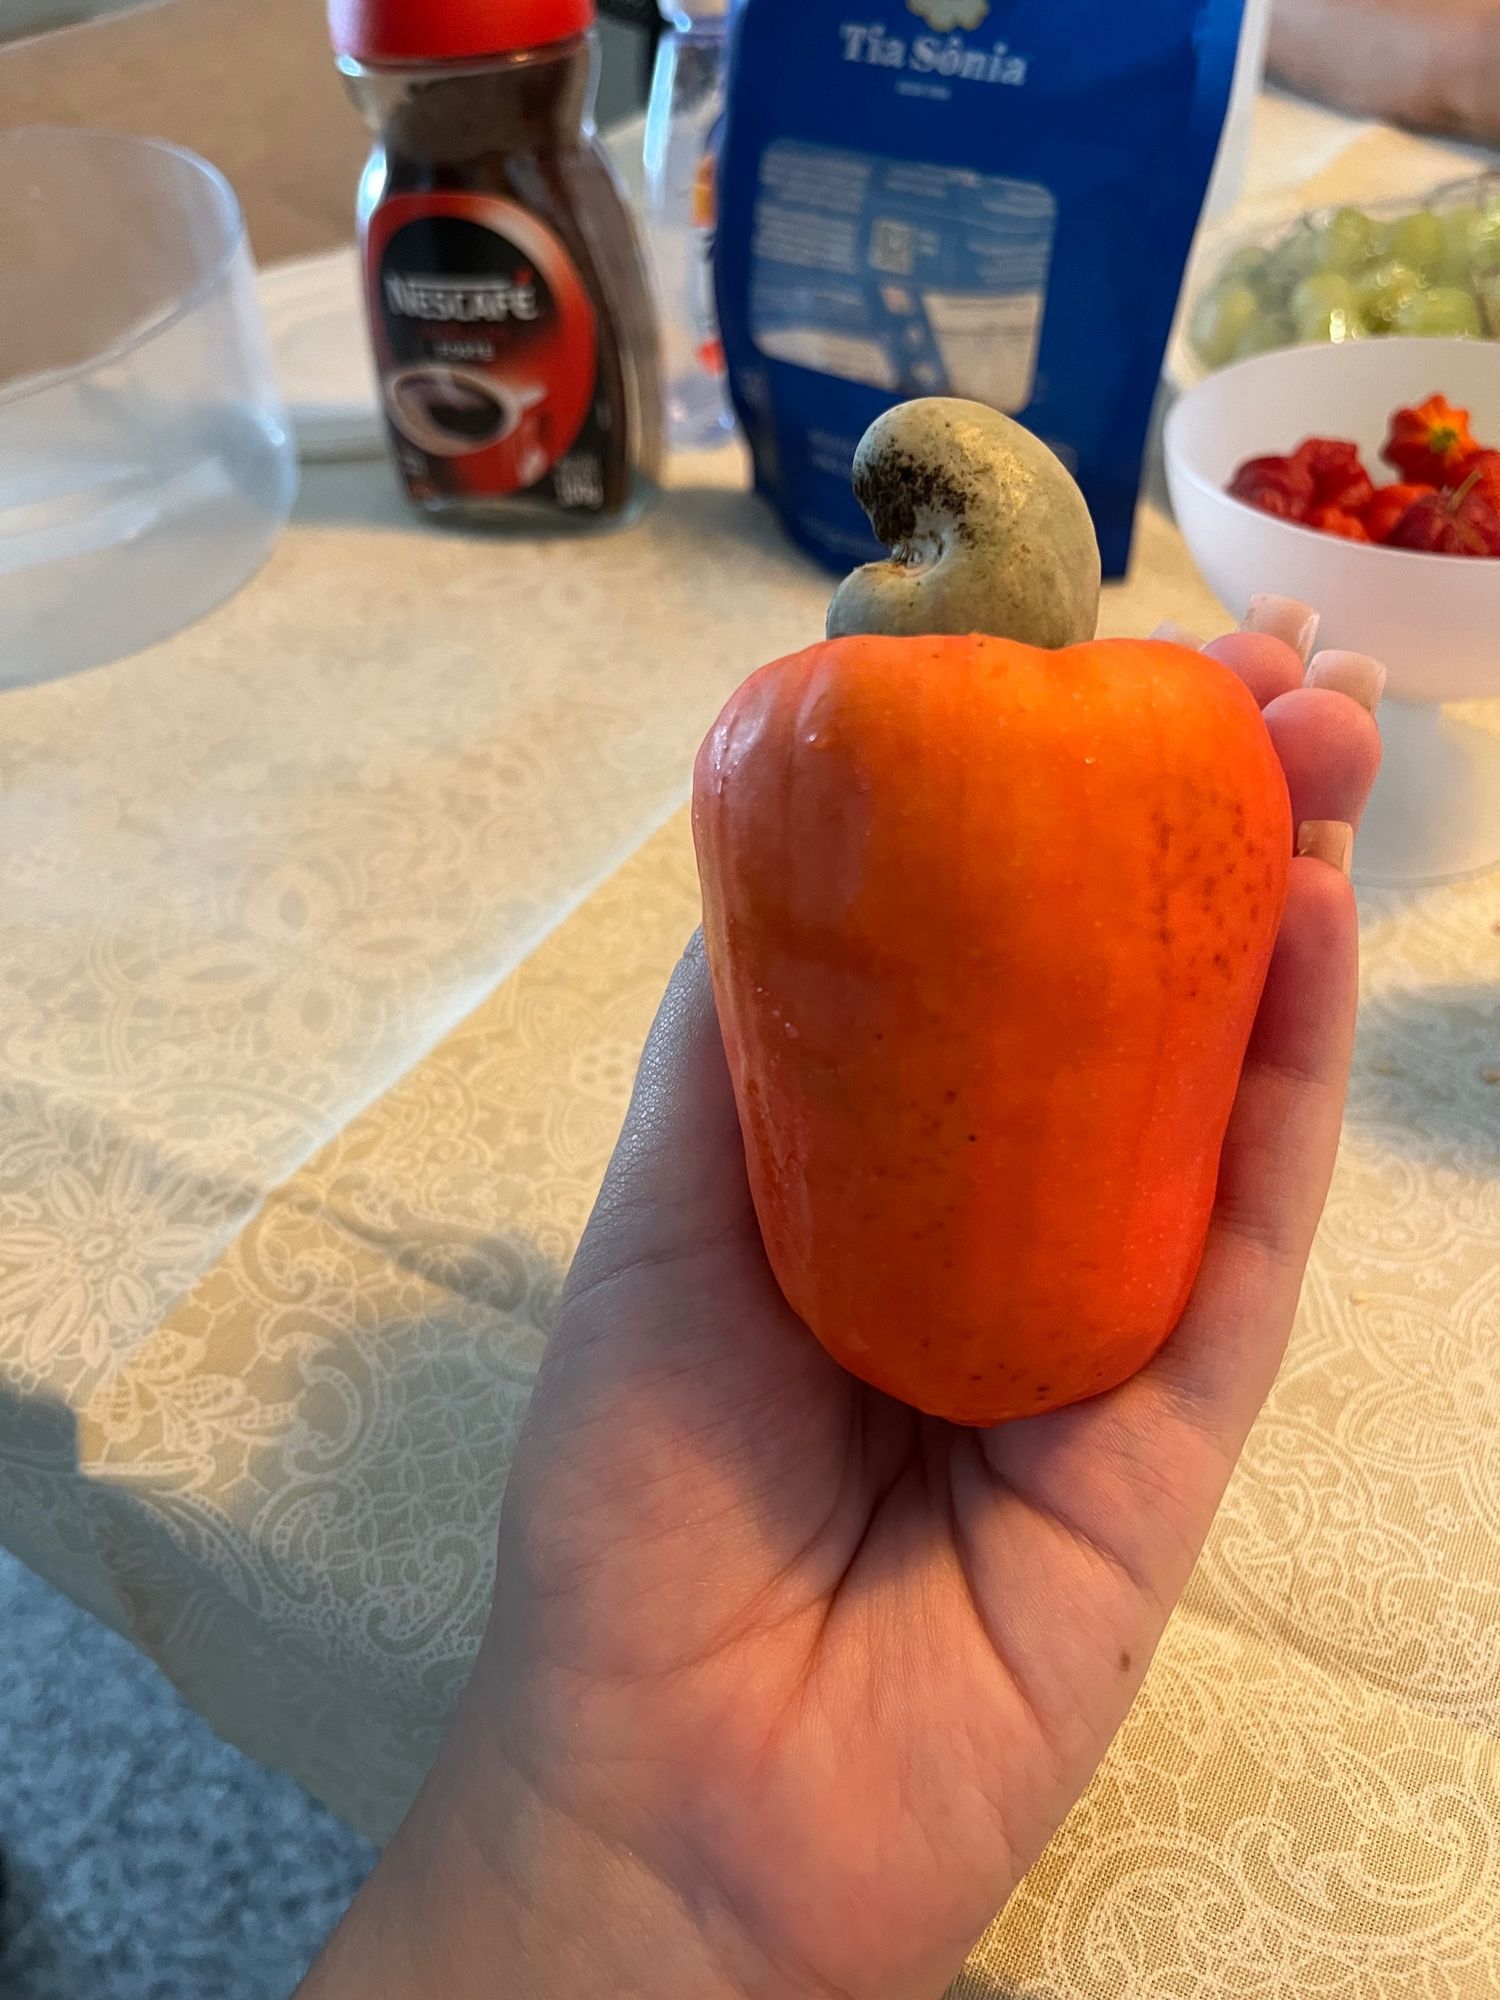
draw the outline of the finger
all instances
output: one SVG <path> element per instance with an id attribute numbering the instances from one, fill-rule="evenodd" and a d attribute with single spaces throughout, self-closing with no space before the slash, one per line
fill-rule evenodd
<path id="1" fill-rule="evenodd" d="M 1290 644 L 1278 637 L 1242 632 L 1216 639 L 1203 648 L 1204 652 L 1230 668 L 1247 685 L 1262 710 L 1278 697 L 1289 693 L 1302 685 L 1305 671 L 1302 658 Z"/>
<path id="2" fill-rule="evenodd" d="M 647 1042 L 630 1107 L 602 1189 L 573 1262 L 537 1392 L 547 1409 L 564 1400 L 630 1399 L 640 1435 L 703 1438 L 710 1428 L 725 1442 L 734 1410 L 749 1424 L 836 1368 L 785 1304 L 766 1258 L 748 1185 L 741 1135 L 700 935 L 695 935 L 672 977 Z M 648 1425 L 642 1403 L 655 1411 Z"/>
<path id="3" fill-rule="evenodd" d="M 1304 667 L 1312 656 L 1321 623 L 1318 611 L 1306 602 L 1272 594 L 1257 594 L 1251 598 L 1241 626 L 1242 632 L 1274 638 L 1291 647 Z"/>
<path id="4" fill-rule="evenodd" d="M 1305 1262 L 1326 1193 L 1338 1142 L 1357 988 L 1357 930 L 1352 891 L 1340 873 L 1315 860 L 1295 861 L 1289 903 L 1223 1154 L 1218 1201 L 1199 1275 L 1186 1311 L 1166 1345 L 1142 1372 L 1106 1396 L 986 1434 L 985 1455 L 1013 1489 L 1082 1529 L 1090 1543 L 1165 1608 L 1176 1601 L 1197 1559 L 1246 1436 L 1274 1381 L 1293 1322 Z M 1082 1511 L 1093 1494 L 1093 1519 Z"/>
<path id="5" fill-rule="evenodd" d="M 1205 645 L 1198 636 L 1172 620 L 1159 626 L 1152 637 L 1204 653 L 1230 668 L 1248 687 L 1260 707 L 1303 684 L 1306 658 L 1292 643 L 1274 633 L 1245 630 L 1219 638 Z M 1305 607 L 1292 605 L 1293 612 L 1305 613 Z"/>
<path id="6" fill-rule="evenodd" d="M 1343 694 L 1324 687 L 1304 687 L 1274 698 L 1264 711 L 1265 722 L 1286 773 L 1295 826 L 1308 821 L 1343 821 L 1357 829 L 1380 766 L 1382 748 L 1378 726 L 1370 712 Z"/>
<path id="7" fill-rule="evenodd" d="M 511 1476 L 518 1492 L 543 1493 L 558 1530 L 534 1557 L 520 1513 L 507 1504 L 501 1532 L 514 1534 L 512 1562 L 533 1561 L 549 1597 L 571 1573 L 600 1578 L 593 1594 L 622 1593 L 605 1647 L 625 1675 L 655 1674 L 707 1653 L 745 1612 L 744 1579 L 796 1574 L 809 1520 L 827 1523 L 831 1589 L 869 1520 L 860 1483 L 848 1475 L 853 1386 L 786 1305 L 767 1261 L 750 1199 L 742 1143 L 701 937 L 696 937 L 674 972 L 646 1047 L 622 1134 L 571 1271 L 545 1352 Z M 662 1572 L 692 1576 L 707 1535 L 714 1545 L 713 1575 L 642 1609 L 626 1551 L 599 1540 L 599 1520 L 620 1523 L 632 1549 L 649 1548 Z M 823 1588 L 815 1578 L 789 1606 L 799 1611 Z"/>
<path id="8" fill-rule="evenodd" d="M 659 1258 L 677 1244 L 721 1240 L 725 1230 L 753 1224 L 740 1129 L 714 1004 L 702 936 L 698 931 L 675 969 L 646 1044 L 626 1118 L 575 1270 L 610 1254 L 617 1235 L 628 1227 L 642 1256 Z"/>
<path id="9" fill-rule="evenodd" d="M 1327 688 L 1346 695 L 1373 715 L 1377 712 L 1387 684 L 1387 671 L 1383 663 L 1368 655 L 1346 650 L 1328 649 L 1315 654 L 1308 668 L 1306 682 L 1307 686 Z"/>
<path id="10" fill-rule="evenodd" d="M 1217 1203 L 1200 1276 L 1181 1324 L 1146 1374 L 1189 1410 L 1231 1457 L 1237 1453 L 1280 1365 L 1337 1152 L 1354 1031 L 1358 983 L 1357 915 L 1352 890 L 1339 871 L 1315 859 L 1293 863 L 1288 905 L 1222 1154 Z"/>

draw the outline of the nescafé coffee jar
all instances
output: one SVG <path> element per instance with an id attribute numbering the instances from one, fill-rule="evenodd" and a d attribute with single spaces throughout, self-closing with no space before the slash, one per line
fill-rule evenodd
<path id="1" fill-rule="evenodd" d="M 651 300 L 632 220 L 592 123 L 596 70 L 593 0 L 330 0 L 330 25 L 338 63 L 376 138 L 359 199 L 360 238 L 376 366 L 395 460 L 413 502 L 429 514 L 491 520 L 516 514 L 586 521 L 626 515 L 658 466 L 661 423 L 656 332 Z"/>

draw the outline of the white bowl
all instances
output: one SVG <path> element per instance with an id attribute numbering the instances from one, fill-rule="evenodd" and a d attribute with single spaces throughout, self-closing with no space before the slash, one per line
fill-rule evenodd
<path id="1" fill-rule="evenodd" d="M 1388 763 L 1362 843 L 1366 880 L 1429 880 L 1470 873 L 1500 860 L 1500 738 L 1442 721 L 1435 704 L 1500 694 L 1500 560 L 1446 557 L 1353 543 L 1273 517 L 1232 498 L 1225 489 L 1240 464 L 1250 457 L 1289 452 L 1311 434 L 1358 442 L 1376 481 L 1397 476 L 1377 458 L 1393 411 L 1439 392 L 1472 413 L 1475 436 L 1500 448 L 1500 344 L 1453 339 L 1388 339 L 1278 350 L 1226 368 L 1193 388 L 1172 409 L 1164 431 L 1168 484 L 1179 527 L 1204 577 L 1237 619 L 1257 592 L 1273 591 L 1316 605 L 1323 617 L 1321 644 L 1371 653 L 1389 669 Z"/>

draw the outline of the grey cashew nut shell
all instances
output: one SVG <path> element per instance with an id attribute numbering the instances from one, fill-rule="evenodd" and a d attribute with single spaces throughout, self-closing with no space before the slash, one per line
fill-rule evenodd
<path id="1" fill-rule="evenodd" d="M 1102 575 L 1097 538 L 1081 491 L 1054 452 L 1020 425 L 985 404 L 930 397 L 897 405 L 871 425 L 854 456 L 854 492 L 892 558 L 857 570 L 837 589 L 828 612 L 829 638 L 866 634 L 905 636 L 984 633 L 1054 649 L 1095 637 Z"/>

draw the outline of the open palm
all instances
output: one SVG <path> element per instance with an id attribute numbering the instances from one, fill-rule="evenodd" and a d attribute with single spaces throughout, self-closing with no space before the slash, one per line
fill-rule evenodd
<path id="1" fill-rule="evenodd" d="M 1310 857 L 1294 864 L 1290 902 L 1224 1155 L 1217 1216 L 1198 1286 L 1175 1336 L 1144 1375 L 1091 1403 L 987 1432 L 955 1430 L 867 1390 L 830 1361 L 783 1302 L 762 1251 L 700 947 L 679 967 L 651 1040 L 624 1135 L 573 1272 L 505 1503 L 495 1617 L 449 1760 L 513 1772 L 533 1819 L 567 1823 L 667 1905 L 699 1953 L 691 1980 L 642 1976 L 639 1991 L 904 1997 L 939 1991 L 1085 1787 L 1135 1694 L 1281 1357 L 1334 1159 L 1353 1028 L 1357 962 L 1353 897 L 1337 869 Z M 1215 647 L 1256 689 L 1286 766 L 1298 820 L 1357 821 L 1379 760 L 1370 716 L 1338 692 L 1301 688 L 1301 661 L 1277 641 L 1240 637 Z"/>

